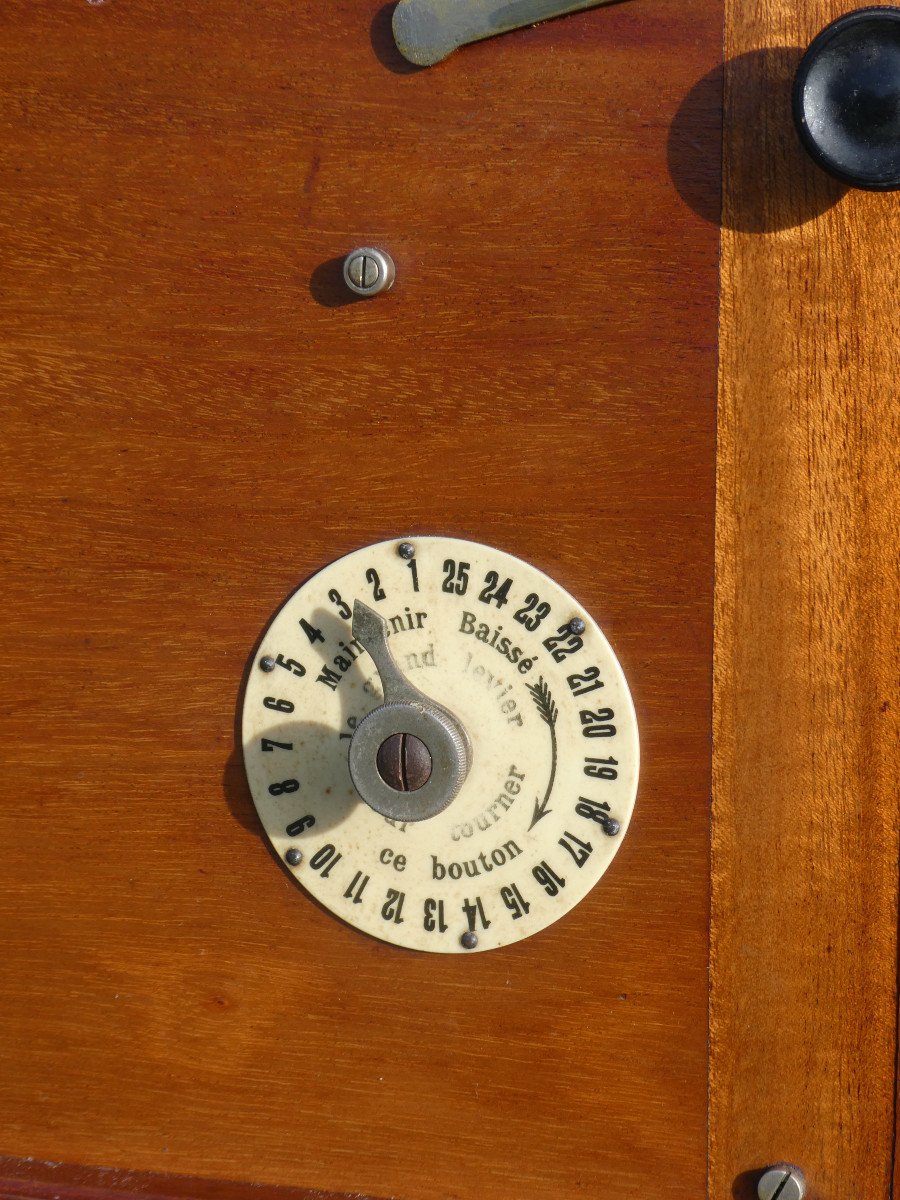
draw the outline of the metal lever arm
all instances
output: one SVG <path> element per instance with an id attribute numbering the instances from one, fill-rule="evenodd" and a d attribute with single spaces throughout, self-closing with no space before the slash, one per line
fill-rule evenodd
<path id="1" fill-rule="evenodd" d="M 552 18 L 595 7 L 614 0 L 400 0 L 393 14 L 393 32 L 398 49 L 407 60 L 419 66 L 429 66 L 441 61 L 462 45 L 488 38 Z"/>
<path id="2" fill-rule="evenodd" d="M 430 703 L 424 695 L 409 682 L 399 669 L 394 661 L 387 639 L 387 622 L 375 611 L 357 599 L 354 603 L 352 623 L 353 638 L 359 642 L 370 655 L 378 671 L 381 682 L 385 704 L 422 702 Z"/>

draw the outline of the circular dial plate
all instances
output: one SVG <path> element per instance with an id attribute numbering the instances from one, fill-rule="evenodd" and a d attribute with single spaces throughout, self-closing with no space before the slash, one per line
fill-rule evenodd
<path id="1" fill-rule="evenodd" d="M 265 633 L 244 694 L 243 754 L 251 791 L 270 843 L 300 884 L 337 916 L 378 939 L 421 951 L 470 953 L 511 944 L 546 927 L 575 906 L 605 872 L 629 824 L 638 780 L 638 735 L 633 705 L 622 670 L 599 627 L 559 585 L 534 567 L 500 550 L 459 539 L 424 537 L 412 540 L 414 557 L 402 558 L 395 540 L 354 551 L 318 572 L 287 600 Z M 457 797 L 438 815 L 422 821 L 392 822 L 367 806 L 355 791 L 348 768 L 348 744 L 359 721 L 382 701 L 381 679 L 370 656 L 353 637 L 350 618 L 357 597 L 386 618 L 393 661 L 410 682 L 460 720 L 471 742 L 471 768 Z"/>

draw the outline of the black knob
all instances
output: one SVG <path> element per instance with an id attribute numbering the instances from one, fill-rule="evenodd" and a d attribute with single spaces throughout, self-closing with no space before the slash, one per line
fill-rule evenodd
<path id="1" fill-rule="evenodd" d="M 808 48 L 798 68 L 793 90 L 793 115 L 801 139 L 814 161 L 833 176 L 854 187 L 876 190 L 900 189 L 900 7 L 867 7 L 845 14 L 821 31 Z"/>

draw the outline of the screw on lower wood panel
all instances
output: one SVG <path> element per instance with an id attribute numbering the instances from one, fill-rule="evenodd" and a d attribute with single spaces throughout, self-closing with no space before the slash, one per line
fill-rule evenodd
<path id="1" fill-rule="evenodd" d="M 797 1167 L 788 1163 L 779 1163 L 765 1170 L 757 1185 L 758 1200 L 804 1200 L 806 1193 L 806 1181 L 803 1172 Z"/>

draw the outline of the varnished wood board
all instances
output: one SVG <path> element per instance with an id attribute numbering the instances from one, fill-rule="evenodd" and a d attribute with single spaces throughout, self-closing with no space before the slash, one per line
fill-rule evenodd
<path id="1" fill-rule="evenodd" d="M 31 1158 L 0 1157 L 0 1200 L 93 1200 L 109 1200 L 113 1197 L 139 1196 L 146 1200 L 251 1200 L 332 1200 L 378 1200 L 374 1197 L 318 1190 L 314 1191 L 262 1186 L 257 1183 L 228 1181 L 145 1173 L 127 1169 L 93 1168 L 55 1162 L 44 1162 Z"/>
<path id="2" fill-rule="evenodd" d="M 790 122 L 790 82 L 803 46 L 841 9 L 822 1 L 801 7 L 768 0 L 752 8 L 731 3 L 728 18 L 718 477 L 712 953 L 711 1197 L 755 1195 L 755 1172 L 774 1160 L 794 1160 L 806 1170 L 813 1200 L 887 1200 L 891 1195 L 895 1132 L 898 817 L 896 748 L 898 592 L 897 386 L 900 352 L 894 324 L 899 292 L 892 254 L 900 224 L 896 195 L 844 192 L 805 159 Z"/>
<path id="3" fill-rule="evenodd" d="M 52 1160 L 427 1200 L 512 1200 L 593 1194 L 695 1200 L 705 1181 L 708 833 L 717 228 L 687 205 L 669 171 L 673 148 L 695 155 L 690 184 L 717 196 L 719 102 L 714 93 L 676 122 L 685 97 L 720 61 L 720 7 L 653 0 L 595 11 L 473 47 L 431 72 L 404 73 L 391 55 L 377 4 L 120 3 L 49 6 L 11 0 L 2 9 L 3 275 L 1 371 L 7 397 L 3 540 L 4 780 L 0 1003 L 0 1151 Z M 263 846 L 233 735 L 243 670 L 260 629 L 287 593 L 320 564 L 370 540 L 427 531 L 491 541 L 556 576 L 602 623 L 631 681 L 642 729 L 644 766 L 636 820 L 611 872 L 577 912 L 538 939 L 476 960 L 420 958 L 365 939 L 313 906 Z M 348 304 L 334 264 L 350 247 L 383 243 L 397 259 L 397 287 L 377 302 Z"/>

